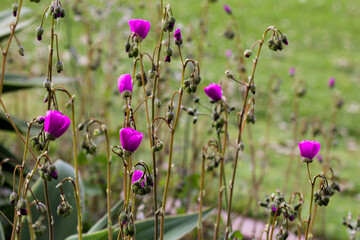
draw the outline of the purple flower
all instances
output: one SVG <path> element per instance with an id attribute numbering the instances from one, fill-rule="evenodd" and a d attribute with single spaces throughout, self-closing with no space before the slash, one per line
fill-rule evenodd
<path id="1" fill-rule="evenodd" d="M 120 130 L 120 138 L 121 144 L 124 150 L 131 152 L 131 153 L 135 151 L 139 146 L 142 140 L 143 136 L 143 134 L 139 132 L 134 129 L 130 128 L 124 128 Z"/>
<path id="2" fill-rule="evenodd" d="M 182 38 L 181 31 L 179 28 L 175 30 L 174 34 L 174 38 L 178 41 L 180 41 Z"/>
<path id="3" fill-rule="evenodd" d="M 142 170 L 135 170 L 132 177 L 132 184 L 137 181 L 140 180 L 144 173 Z M 142 187 L 146 186 L 145 185 L 146 176 L 144 176 L 144 180 L 142 182 Z"/>
<path id="4" fill-rule="evenodd" d="M 57 170 L 54 172 L 50 172 L 50 174 L 56 181 L 58 178 L 58 171 Z"/>
<path id="5" fill-rule="evenodd" d="M 292 66 L 289 70 L 289 74 L 290 76 L 294 76 L 295 74 L 295 68 L 293 67 Z"/>
<path id="6" fill-rule="evenodd" d="M 232 55 L 232 50 L 231 49 L 227 49 L 226 52 L 226 57 L 230 58 Z"/>
<path id="7" fill-rule="evenodd" d="M 61 112 L 53 110 L 48 110 L 45 117 L 44 127 L 44 131 L 48 134 L 48 139 L 50 140 L 54 140 L 58 138 L 64 134 L 70 125 L 71 121 L 70 120 L 67 116 L 62 114 Z"/>
<path id="8" fill-rule="evenodd" d="M 150 29 L 151 23 L 145 20 L 141 19 L 132 19 L 128 21 L 131 31 L 137 34 L 143 39 L 145 39 Z"/>
<path id="9" fill-rule="evenodd" d="M 331 77 L 328 82 L 328 85 L 330 89 L 334 87 L 335 83 L 335 78 L 333 77 Z"/>
<path id="10" fill-rule="evenodd" d="M 271 210 L 274 214 L 277 210 L 277 209 L 275 205 L 273 205 Z"/>
<path id="11" fill-rule="evenodd" d="M 133 88 L 132 86 L 132 82 L 131 75 L 127 74 L 122 74 L 124 75 L 120 75 L 120 77 L 118 79 L 118 86 L 120 93 L 123 93 L 124 91 L 128 91 L 132 92 Z"/>
<path id="12" fill-rule="evenodd" d="M 231 8 L 227 5 L 224 5 L 224 11 L 225 9 L 226 13 L 231 14 L 232 12 Z"/>
<path id="13" fill-rule="evenodd" d="M 171 57 L 170 56 L 166 56 L 165 58 L 165 62 L 171 62 Z"/>
<path id="14" fill-rule="evenodd" d="M 306 162 L 311 162 L 313 158 L 317 155 L 319 151 L 321 146 L 319 142 L 315 141 L 311 141 L 305 140 L 299 143 L 298 143 L 301 155 L 303 158 L 311 160 Z"/>
<path id="15" fill-rule="evenodd" d="M 222 97 L 221 88 L 218 84 L 212 83 L 210 83 L 209 86 L 204 88 L 205 94 L 209 97 L 214 101 L 216 102 L 219 101 Z"/>

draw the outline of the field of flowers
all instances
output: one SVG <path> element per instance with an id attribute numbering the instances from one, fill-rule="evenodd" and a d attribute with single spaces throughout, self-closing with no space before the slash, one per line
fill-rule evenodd
<path id="1" fill-rule="evenodd" d="M 297 0 L 278 3 L 272 1 L 204 0 L 193 1 L 157 0 L 78 0 L 2 0 L 0 6 L 0 149 L 0 239 L 89 239 L 278 239 L 360 239 L 360 226 L 359 129 L 360 96 L 358 92 L 360 80 L 360 44 L 358 39 L 360 4 L 357 0 Z"/>

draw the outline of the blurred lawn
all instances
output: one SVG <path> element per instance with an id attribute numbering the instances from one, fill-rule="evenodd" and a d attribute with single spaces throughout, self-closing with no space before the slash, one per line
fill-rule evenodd
<path id="1" fill-rule="evenodd" d="M 343 133 L 336 148 L 331 153 L 341 161 L 333 166 L 345 187 L 345 191 L 332 197 L 329 205 L 326 209 L 326 239 L 348 239 L 345 227 L 341 226 L 343 216 L 352 211 L 354 216 L 360 214 L 359 204 L 360 200 L 360 185 L 358 174 L 360 165 L 358 160 L 359 152 L 358 146 L 360 135 L 359 121 L 360 97 L 359 91 L 360 73 L 360 47 L 358 35 L 360 27 L 360 2 L 356 0 L 323 0 L 311 1 L 305 0 L 280 2 L 259 0 L 228 0 L 210 4 L 209 10 L 208 31 L 204 45 L 204 57 L 201 68 L 203 81 L 197 94 L 203 98 L 202 87 L 211 82 L 217 82 L 221 79 L 225 80 L 224 71 L 229 68 L 236 72 L 236 63 L 228 61 L 225 55 L 226 49 L 235 49 L 233 40 L 224 39 L 223 34 L 230 19 L 223 9 L 223 4 L 229 4 L 239 23 L 244 48 L 249 48 L 255 40 L 259 39 L 266 28 L 273 24 L 289 37 L 289 45 L 281 52 L 271 52 L 264 46 L 255 76 L 257 89 L 256 101 L 257 123 L 252 128 L 256 147 L 260 150 L 260 141 L 264 135 L 267 100 L 267 88 L 270 77 L 275 74 L 282 79 L 282 83 L 275 108 L 271 139 L 270 143 L 285 143 L 293 139 L 290 118 L 292 110 L 293 92 L 293 79 L 288 76 L 289 67 L 296 67 L 296 77 L 305 80 L 307 88 L 306 96 L 300 100 L 299 115 L 300 119 L 318 117 L 323 121 L 325 128 L 329 128 L 333 96 L 327 86 L 328 79 L 333 76 L 336 80 L 335 90 L 340 92 L 346 103 L 337 117 L 338 129 Z M 95 43 L 104 48 L 105 55 L 111 51 L 118 51 L 117 61 L 114 71 L 110 73 L 115 83 L 118 75 L 130 70 L 132 61 L 127 58 L 123 48 L 128 32 L 126 23 L 119 21 L 126 13 L 132 18 L 157 19 L 156 6 L 160 1 L 128 1 L 118 1 L 115 6 L 119 11 L 114 10 L 109 16 L 110 21 L 92 19 Z M 183 51 L 195 57 L 200 34 L 199 20 L 203 3 L 199 0 L 170 0 L 163 3 L 170 3 L 177 21 L 175 25 L 184 27 L 183 35 L 184 40 L 191 36 L 193 44 Z M 19 34 L 19 39 L 27 39 L 24 43 L 26 53 L 30 52 L 26 60 L 8 65 L 9 72 L 29 73 L 33 63 L 46 65 L 46 54 L 42 57 L 32 53 L 34 48 L 47 50 L 47 42 L 36 43 L 35 38 L 35 30 L 39 21 L 36 21 L 31 28 Z M 261 190 L 261 196 L 275 192 L 277 188 L 282 188 L 289 155 L 276 152 L 272 149 L 270 153 L 270 167 Z M 234 200 L 234 208 L 241 213 L 246 203 L 247 195 L 251 188 L 250 162 L 247 147 L 244 155 L 239 161 Z M 82 24 L 78 22 L 71 22 L 72 40 L 79 54 L 85 56 L 86 50 L 83 37 L 84 31 Z M 102 33 L 108 33 L 115 28 L 116 48 L 110 50 Z M 95 89 L 102 89 L 106 70 L 102 68 L 95 72 Z M 47 1 L 42 0 L 38 5 L 26 0 L 23 5 L 31 8 L 39 15 Z M 66 28 L 65 23 L 59 25 L 60 33 L 60 49 L 67 47 Z M 155 32 L 151 31 L 143 47 L 150 51 L 155 39 Z M 239 109 L 242 100 L 236 92 L 230 99 L 230 103 Z M 230 143 L 233 147 L 236 133 L 235 127 L 230 130 Z M 6 9 L 13 1 L 1 0 L 0 10 Z M 29 110 L 29 117 L 43 112 L 40 107 Z M 105 7 L 106 2 L 91 0 L 92 5 L 101 8 Z M 116 113 L 121 105 L 119 96 L 112 109 Z M 299 191 L 309 191 L 306 180 L 299 187 Z M 231 175 L 231 160 L 226 165 L 228 181 Z M 302 175 L 305 180 L 305 166 L 294 164 L 293 171 L 298 167 L 302 167 Z M 313 175 L 321 170 L 319 164 L 314 162 Z M 114 130 L 119 114 L 111 117 Z M 324 154 L 325 140 L 321 136 L 318 140 L 324 146 L 320 152 Z M 357 143 L 355 149 L 349 149 L 349 141 Z M 71 76 L 71 66 L 67 63 L 66 74 Z M 6 95 L 5 99 L 9 102 L 14 95 Z M 215 191 L 210 193 L 209 199 L 215 198 Z M 143 153 L 138 155 L 147 160 L 147 155 Z M 170 80 L 175 89 L 178 82 Z M 87 17 L 92 18 L 91 6 Z M 320 221 L 315 224 L 315 229 L 319 229 Z M 175 174 L 173 184 L 180 177 Z M 248 71 L 253 64 L 248 60 Z M 44 95 L 36 89 L 34 93 L 41 93 L 39 99 Z M 305 206 L 303 218 L 308 214 Z M 103 93 L 99 92 L 96 97 L 101 98 Z M 229 156 L 234 151 L 230 147 Z M 68 1 L 63 1 L 65 8 Z M 19 64 L 24 67 L 20 71 Z M 119 4 L 125 5 L 125 10 Z M 301 161 L 298 156 L 295 161 Z M 209 200 L 208 204 L 215 203 Z M 187 119 L 184 113 L 183 118 Z"/>

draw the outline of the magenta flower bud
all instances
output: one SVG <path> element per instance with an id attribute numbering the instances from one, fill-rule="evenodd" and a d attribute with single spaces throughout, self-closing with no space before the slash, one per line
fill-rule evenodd
<path id="1" fill-rule="evenodd" d="M 69 118 L 58 111 L 50 110 L 48 110 L 45 117 L 44 128 L 44 130 L 47 134 L 48 139 L 50 140 L 54 140 L 64 134 L 70 125 L 71 122 Z"/>
<path id="2" fill-rule="evenodd" d="M 58 178 L 58 171 L 57 170 L 54 172 L 50 172 L 50 174 L 56 181 Z"/>
<path id="3" fill-rule="evenodd" d="M 141 19 L 132 19 L 128 21 L 128 23 L 130 27 L 131 31 L 137 34 L 143 39 L 145 39 L 150 29 L 151 23 L 145 20 Z"/>
<path id="4" fill-rule="evenodd" d="M 171 57 L 170 56 L 166 56 L 165 58 L 165 62 L 171 62 Z"/>
<path id="5" fill-rule="evenodd" d="M 128 91 L 132 92 L 133 89 L 131 75 L 127 74 L 122 74 L 118 79 L 118 86 L 120 93 L 122 93 L 127 90 Z"/>
<path id="6" fill-rule="evenodd" d="M 222 97 L 221 88 L 218 84 L 212 83 L 210 83 L 209 86 L 204 88 L 205 94 L 209 97 L 214 101 L 216 102 L 219 101 Z"/>
<path id="7" fill-rule="evenodd" d="M 277 210 L 277 207 L 276 209 L 275 205 L 273 205 L 271 210 L 274 214 Z"/>
<path id="8" fill-rule="evenodd" d="M 181 31 L 179 28 L 175 30 L 174 34 L 174 38 L 178 41 L 180 41 L 182 38 Z"/>
<path id="9" fill-rule="evenodd" d="M 140 180 L 144 173 L 142 170 L 135 170 L 132 177 L 132 184 L 137 181 Z M 142 187 L 146 186 L 145 185 L 146 176 L 144 176 L 144 180 L 142 182 Z"/>
<path id="10" fill-rule="evenodd" d="M 293 67 L 292 66 L 289 70 L 289 74 L 290 76 L 294 76 L 295 74 L 295 68 Z"/>
<path id="11" fill-rule="evenodd" d="M 294 215 L 291 215 L 289 218 L 290 221 L 294 221 L 295 217 L 294 219 Z"/>
<path id="12" fill-rule="evenodd" d="M 230 58 L 232 55 L 232 50 L 231 49 L 227 49 L 226 52 L 226 57 Z"/>
<path id="13" fill-rule="evenodd" d="M 333 77 L 331 77 L 328 82 L 328 85 L 330 89 L 334 87 L 335 83 L 335 78 Z"/>
<path id="14" fill-rule="evenodd" d="M 224 9 L 226 13 L 231 14 L 232 12 L 231 8 L 227 5 L 224 5 Z"/>
<path id="15" fill-rule="evenodd" d="M 315 141 L 311 141 L 305 140 L 299 143 L 298 143 L 300 151 L 301 156 L 306 159 L 303 161 L 306 162 L 312 162 L 312 159 L 317 155 L 319 151 L 321 146 L 319 142 Z"/>
<path id="16" fill-rule="evenodd" d="M 135 151 L 139 146 L 142 140 L 143 136 L 143 134 L 139 132 L 134 129 L 130 128 L 124 128 L 120 130 L 120 138 L 121 144 L 124 150 L 131 152 L 131 153 Z"/>

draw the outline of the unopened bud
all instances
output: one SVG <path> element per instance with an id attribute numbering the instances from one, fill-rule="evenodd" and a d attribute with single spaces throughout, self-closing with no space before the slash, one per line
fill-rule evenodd
<path id="1" fill-rule="evenodd" d="M 19 46 L 19 50 L 18 51 L 21 56 L 24 56 L 24 47 L 23 46 Z"/>
<path id="2" fill-rule="evenodd" d="M 282 34 L 281 37 L 282 44 L 283 43 L 286 45 L 288 45 L 288 40 L 286 34 Z"/>
<path id="3" fill-rule="evenodd" d="M 13 16 L 16 17 L 17 15 L 18 8 L 18 4 L 16 3 L 15 2 L 12 6 Z"/>
<path id="4" fill-rule="evenodd" d="M 174 119 L 175 114 L 171 111 L 166 113 L 166 118 L 169 123 Z"/>
<path id="5" fill-rule="evenodd" d="M 256 92 L 256 86 L 254 84 L 250 84 L 249 89 L 250 87 L 250 91 L 251 91 L 254 96 Z"/>
<path id="6" fill-rule="evenodd" d="M 225 76 L 228 78 L 234 78 L 233 72 L 230 70 L 226 70 L 225 72 Z"/>
<path id="7" fill-rule="evenodd" d="M 58 61 L 55 66 L 58 73 L 59 73 L 63 70 L 64 66 L 62 62 L 60 61 Z"/>
<path id="8" fill-rule="evenodd" d="M 51 82 L 47 80 L 45 82 L 44 80 L 43 87 L 46 88 L 48 91 L 51 90 Z"/>
<path id="9" fill-rule="evenodd" d="M 17 194 L 16 192 L 12 192 L 10 195 L 9 200 L 10 198 L 10 204 L 13 205 L 14 205 L 18 195 Z"/>
<path id="10" fill-rule="evenodd" d="M 242 142 L 241 141 L 238 145 L 238 150 L 243 151 L 244 151 L 245 147 L 244 143 Z"/>
<path id="11" fill-rule="evenodd" d="M 36 32 L 37 39 L 40 41 L 42 40 L 43 32 L 44 34 L 44 29 L 41 27 L 37 27 Z"/>
<path id="12" fill-rule="evenodd" d="M 246 51 L 245 49 L 244 55 L 247 59 L 248 58 L 252 56 L 253 55 L 253 51 L 249 49 L 247 49 Z"/>
<path id="13" fill-rule="evenodd" d="M 154 105 L 158 108 L 160 108 L 162 104 L 161 100 L 157 98 L 154 100 Z"/>
<path id="14" fill-rule="evenodd" d="M 126 42 L 125 45 L 125 51 L 128 52 L 130 51 L 131 46 L 129 42 Z"/>
<path id="15" fill-rule="evenodd" d="M 166 51 L 166 55 L 170 57 L 173 55 L 173 51 L 172 48 L 168 48 Z"/>

